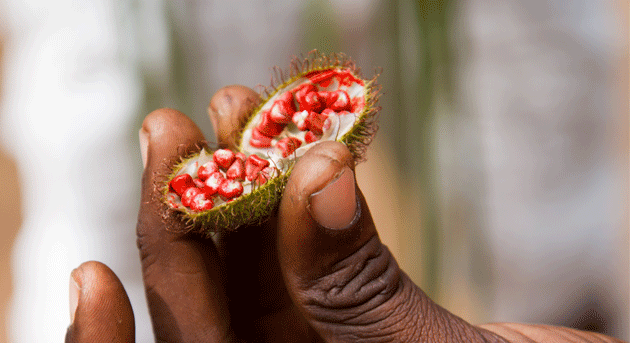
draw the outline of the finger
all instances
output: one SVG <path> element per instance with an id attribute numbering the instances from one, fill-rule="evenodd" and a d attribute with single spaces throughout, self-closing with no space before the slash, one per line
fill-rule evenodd
<path id="1" fill-rule="evenodd" d="M 270 220 L 260 225 L 242 227 L 235 231 L 218 234 L 218 248 L 225 264 L 227 284 L 226 288 L 232 320 L 232 327 L 239 337 L 254 341 L 278 341 L 282 338 L 289 341 L 309 341 L 313 332 L 301 316 L 296 311 L 286 291 L 277 259 L 276 236 L 277 217 L 273 216 Z M 236 142 L 245 121 L 260 101 L 259 94 L 244 86 L 229 86 L 221 89 L 212 98 L 208 111 L 217 135 L 220 146 L 236 149 Z"/>
<path id="2" fill-rule="evenodd" d="M 107 266 L 98 262 L 86 262 L 72 272 L 70 280 L 70 308 L 71 324 L 66 333 L 66 343 L 131 342 L 135 342 L 135 330 L 133 313 L 129 299 L 119 279 Z"/>
<path id="3" fill-rule="evenodd" d="M 216 92 L 209 104 L 208 111 L 219 145 L 223 148 L 235 149 L 240 135 L 240 132 L 252 110 L 259 105 L 261 99 L 258 93 L 247 87 L 238 85 L 231 85 L 223 88 Z"/>
<path id="4" fill-rule="evenodd" d="M 277 254 L 275 228 L 276 222 L 274 218 L 260 226 L 241 227 L 236 232 L 227 232 L 220 235 L 217 243 L 223 257 L 226 273 L 226 289 L 232 321 L 232 327 L 238 337 L 247 341 L 264 342 L 311 342 L 315 334 L 308 324 L 294 306 L 287 292 L 278 263 Z"/>
<path id="5" fill-rule="evenodd" d="M 284 303 L 276 291 L 282 281 L 275 250 L 275 232 L 273 224 L 275 218 L 263 225 L 243 227 L 234 232 L 223 233 L 219 235 L 218 247 L 224 257 L 229 283 L 227 289 L 230 295 L 231 305 L 236 308 L 243 307 L 248 309 L 238 318 L 249 317 L 257 317 L 266 310 L 272 311 Z M 260 100 L 259 95 L 251 89 L 244 86 L 234 85 L 222 88 L 212 98 L 208 111 L 211 120 L 220 145 L 235 149 L 234 139 L 238 136 L 244 121 Z"/>
<path id="6" fill-rule="evenodd" d="M 204 239 L 178 233 L 185 231 L 185 224 L 172 217 L 163 217 L 156 182 L 169 172 L 169 166 L 181 156 L 194 151 L 203 140 L 203 136 L 199 129 L 188 117 L 177 111 L 168 109 L 162 109 L 153 112 L 145 118 L 140 132 L 141 142 L 144 147 L 146 166 L 143 176 L 141 203 L 137 228 L 138 241 L 149 308 L 157 341 L 179 342 L 206 341 L 224 341 L 230 339 L 229 319 L 223 287 L 220 261 L 211 239 Z"/>
<path id="7" fill-rule="evenodd" d="M 380 241 L 366 203 L 360 191 L 356 188 L 351 154 L 345 146 L 336 142 L 324 142 L 312 148 L 298 161 L 288 181 L 279 209 L 279 257 L 282 270 L 290 295 L 309 322 L 326 341 L 366 340 L 475 342 L 482 339 L 483 333 L 434 304 L 400 269 L 388 249 Z"/>

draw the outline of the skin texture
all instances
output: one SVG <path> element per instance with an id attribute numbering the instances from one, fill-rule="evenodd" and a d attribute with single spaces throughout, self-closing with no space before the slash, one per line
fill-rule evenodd
<path id="1" fill-rule="evenodd" d="M 92 261 L 84 263 L 72 272 L 70 280 L 71 305 L 70 310 L 74 321 L 69 327 L 66 334 L 66 342 L 133 342 L 135 331 L 133 314 L 129 300 L 120 281 L 110 269 L 101 263 Z"/>
<path id="2" fill-rule="evenodd" d="M 398 341 L 421 342 L 621 342 L 605 336 L 557 327 L 517 324 L 495 324 L 473 326 L 435 304 L 400 269 L 387 248 L 381 242 L 364 199 L 354 180 L 354 161 L 346 147 L 336 142 L 318 144 L 302 157 L 293 170 L 277 213 L 262 226 L 242 227 L 238 231 L 220 235 L 214 240 L 176 233 L 182 224 L 169 218 L 163 219 L 154 183 L 168 172 L 168 165 L 184 154 L 198 148 L 204 138 L 195 124 L 183 114 L 169 109 L 160 109 L 148 115 L 140 131 L 145 167 L 142 183 L 142 197 L 137 229 L 139 249 L 150 312 L 157 342 L 345 342 L 385 342 Z M 124 289 L 111 270 L 98 262 L 87 262 L 72 273 L 79 293 L 71 285 L 71 310 L 73 322 L 69 328 L 66 342 L 132 342 L 134 329 L 133 315 Z M 212 98 L 208 114 L 218 130 L 217 138 L 222 146 L 233 146 L 235 135 L 248 111 L 260 100 L 250 89 L 240 86 L 230 86 L 221 90 Z"/>
<path id="3" fill-rule="evenodd" d="M 248 113 L 259 104 L 261 100 L 259 94 L 247 87 L 238 85 L 221 88 L 213 97 L 208 107 L 208 113 L 214 128 L 221 128 L 215 131 L 217 140 L 222 148 L 226 148 L 235 149 L 240 128 L 244 126 Z"/>

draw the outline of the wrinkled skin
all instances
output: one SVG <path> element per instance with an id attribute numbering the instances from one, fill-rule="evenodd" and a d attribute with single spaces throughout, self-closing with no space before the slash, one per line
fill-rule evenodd
<path id="1" fill-rule="evenodd" d="M 154 176 L 167 173 L 165 161 L 172 161 L 195 148 L 204 138 L 197 126 L 183 114 L 169 109 L 162 109 L 149 114 L 144 121 L 140 134 L 146 168 L 142 180 L 142 196 L 137 231 L 144 280 L 155 337 L 157 342 L 297 342 L 342 341 L 383 342 L 398 341 L 421 342 L 621 342 L 602 335 L 558 327 L 517 324 L 493 324 L 473 326 L 435 304 L 401 271 L 387 248 L 381 243 L 366 203 L 358 188 L 354 191 L 353 161 L 348 150 L 339 143 L 329 142 L 318 145 L 301 158 L 290 177 L 277 214 L 261 227 L 241 227 L 237 232 L 220 235 L 216 244 L 210 239 L 174 233 L 183 227 L 179 221 L 162 219 L 154 192 Z M 119 280 L 109 268 L 98 262 L 86 262 L 72 273 L 79 292 L 74 319 L 67 332 L 66 342 L 134 342 L 134 318 L 128 298 Z M 211 101 L 209 112 L 221 146 L 233 146 L 235 132 L 241 128 L 243 116 L 259 102 L 258 94 L 245 87 L 231 86 L 219 91 Z M 326 197 L 310 196 L 320 194 L 334 194 L 337 202 L 357 205 L 335 206 L 343 211 L 353 210 L 349 221 L 341 216 L 322 218 L 321 209 L 326 210 Z M 330 229 L 322 226 L 315 218 L 332 228 L 336 221 L 344 228 Z M 341 189 L 340 182 L 351 187 L 351 194 Z"/>

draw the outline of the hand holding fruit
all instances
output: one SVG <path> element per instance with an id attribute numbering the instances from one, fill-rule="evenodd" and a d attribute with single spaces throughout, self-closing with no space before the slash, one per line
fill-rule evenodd
<path id="1" fill-rule="evenodd" d="M 155 186 L 171 171 L 172 164 L 198 150 L 204 138 L 197 126 L 184 115 L 174 110 L 162 109 L 152 113 L 145 119 L 140 133 L 145 169 L 142 181 L 142 197 L 137 230 L 145 286 L 156 342 L 226 342 L 230 341 L 285 342 L 333 341 L 488 342 L 620 342 L 615 339 L 565 328 L 536 325 L 504 324 L 473 326 L 435 304 L 401 271 L 387 248 L 380 241 L 365 200 L 356 185 L 354 174 L 355 157 L 349 148 L 338 142 L 325 142 L 312 146 L 292 167 L 277 212 L 271 212 L 271 218 L 261 224 L 244 224 L 236 231 L 222 231 L 214 241 L 206 236 L 187 234 L 187 223 L 177 216 L 164 215 L 161 189 Z M 72 274 L 71 322 L 65 342 L 134 342 L 133 312 L 123 287 L 111 270 L 96 261 L 81 264 Z M 246 87 L 232 86 L 220 90 L 212 99 L 209 111 L 221 145 L 229 147 L 236 141 L 232 139 L 242 128 L 243 119 L 261 101 L 256 93 Z M 177 194 L 177 185 L 170 185 Z"/>
<path id="2" fill-rule="evenodd" d="M 355 159 L 359 161 L 376 131 L 376 114 L 380 108 L 376 106 L 379 89 L 375 77 L 370 80 L 363 79 L 355 65 L 343 55 L 323 55 L 312 53 L 305 59 L 294 58 L 289 72 L 272 81 L 272 86 L 264 91 L 265 99 L 249 98 L 250 111 L 232 120 L 230 128 L 235 129 L 227 135 L 220 134 L 222 148 L 214 151 L 207 146 L 196 149 L 176 163 L 172 161 L 166 162 L 173 165 L 165 181 L 155 186 L 162 190 L 166 216 L 175 216 L 188 223 L 189 229 L 208 235 L 218 231 L 233 231 L 244 225 L 250 225 L 264 221 L 276 209 L 295 161 L 314 146 L 323 141 L 337 141 L 346 145 Z"/>

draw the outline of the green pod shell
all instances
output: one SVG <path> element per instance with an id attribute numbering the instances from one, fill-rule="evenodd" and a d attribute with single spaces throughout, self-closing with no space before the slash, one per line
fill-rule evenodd
<path id="1" fill-rule="evenodd" d="M 172 172 L 161 185 L 162 200 L 166 207 L 166 216 L 177 216 L 187 223 L 189 230 L 209 235 L 215 232 L 235 230 L 242 226 L 259 224 L 267 219 L 276 210 L 294 163 L 312 146 L 323 140 L 335 140 L 347 145 L 357 163 L 364 160 L 366 149 L 377 131 L 377 117 L 380 107 L 376 106 L 380 93 L 380 87 L 376 81 L 377 75 L 368 80 L 362 78 L 359 70 L 352 61 L 343 54 L 326 55 L 311 51 L 306 57 L 294 57 L 288 71 L 275 68 L 270 86 L 263 89 L 261 93 L 263 100 L 259 106 L 251 112 L 237 139 L 237 151 L 249 156 L 254 154 L 268 161 L 274 172 L 265 174 L 271 177 L 243 181 L 244 193 L 232 199 L 214 197 L 216 205 L 209 210 L 195 211 L 182 204 L 182 199 L 171 185 L 171 181 L 178 176 L 189 172 L 193 178 L 197 176 L 195 168 L 212 159 L 212 152 L 205 149 L 186 157 L 172 168 Z M 287 117 L 288 123 L 278 124 L 268 119 L 274 117 L 270 113 L 288 113 L 296 110 Z M 282 111 L 275 109 L 277 103 L 284 104 L 293 103 L 292 111 Z M 289 139 L 298 144 L 281 145 Z M 315 86 L 316 92 L 303 95 Z M 255 138 L 262 137 L 263 143 Z"/>

